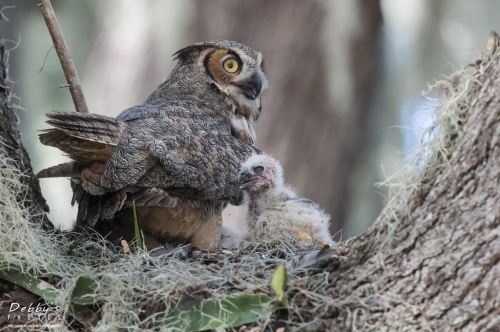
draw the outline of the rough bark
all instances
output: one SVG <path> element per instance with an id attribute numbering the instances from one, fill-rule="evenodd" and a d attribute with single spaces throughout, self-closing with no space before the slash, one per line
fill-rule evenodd
<path id="1" fill-rule="evenodd" d="M 10 97 L 10 90 L 8 84 L 8 65 L 6 62 L 6 54 L 2 34 L 0 29 L 0 145 L 0 156 L 3 158 L 8 158 L 10 162 L 15 163 L 18 167 L 25 175 L 21 180 L 21 184 L 27 186 L 26 196 L 18 197 L 29 208 L 32 213 L 32 221 L 41 222 L 46 228 L 53 228 L 46 215 L 48 211 L 48 207 L 42 195 L 38 180 L 34 176 L 29 157 L 27 152 L 21 141 L 21 138 L 18 126 L 19 120 L 11 104 Z"/>
<path id="2" fill-rule="evenodd" d="M 325 295 L 334 300 L 316 328 L 340 331 L 361 329 L 367 331 L 498 331 L 500 324 L 500 308 L 498 302 L 500 286 L 500 196 L 498 191 L 500 180 L 500 54 L 497 36 L 490 40 L 488 51 L 459 73 L 436 85 L 443 98 L 436 114 L 438 121 L 434 130 L 434 138 L 420 155 L 425 161 L 425 165 L 408 169 L 401 174 L 403 178 L 399 192 L 391 200 L 373 226 L 362 235 L 349 241 L 346 249 L 350 251 L 343 259 L 330 262 L 329 267 L 339 267 L 336 271 L 330 270 L 329 285 Z"/>
<path id="3" fill-rule="evenodd" d="M 42 195 L 38 180 L 34 175 L 31 166 L 31 162 L 26 150 L 22 144 L 18 126 L 19 120 L 10 102 L 10 90 L 8 84 L 8 65 L 6 61 L 6 53 L 1 28 L 0 31 L 0 158 L 4 158 L 5 162 L 14 164 L 26 175 L 20 179 L 21 185 L 26 187 L 25 195 L 17 198 L 20 202 L 24 202 L 25 206 L 30 209 L 32 222 L 42 223 L 45 229 L 52 229 L 52 225 L 45 214 L 48 212 L 48 207 Z M 9 313 L 8 309 L 12 302 L 16 302 L 23 306 L 36 305 L 40 299 L 36 296 L 18 286 L 4 280 L 0 280 L 0 321 L 0 329 L 4 329 L 8 324 L 7 318 Z M 0 213 L 2 213 L 2 202 L 0 202 Z"/>
<path id="4" fill-rule="evenodd" d="M 190 38 L 192 42 L 222 38 L 242 42 L 263 53 L 271 88 L 263 100 L 263 113 L 256 125 L 257 135 L 256 146 L 279 159 L 285 169 L 285 180 L 297 188 L 299 194 L 316 202 L 333 216 L 331 227 L 333 234 L 343 228 L 351 197 L 353 178 L 358 163 L 362 161 L 370 118 L 369 106 L 377 75 L 378 53 L 378 35 L 381 22 L 379 1 L 364 2 L 360 1 L 345 5 L 355 11 L 347 13 L 355 22 L 346 20 L 343 24 L 350 27 L 326 26 L 325 17 L 328 10 L 340 10 L 339 6 L 317 1 L 219 1 L 196 2 L 194 23 Z M 348 77 L 349 83 L 342 82 L 347 88 L 336 100 L 329 97 L 332 92 L 328 81 L 336 83 L 335 79 L 329 79 L 327 72 L 333 72 L 336 76 L 340 70 Z M 337 56 L 344 53 L 346 63 L 332 65 L 327 56 Z M 350 30 L 344 34 L 324 30 L 333 28 Z M 325 48 L 326 44 L 335 49 L 330 55 Z"/>

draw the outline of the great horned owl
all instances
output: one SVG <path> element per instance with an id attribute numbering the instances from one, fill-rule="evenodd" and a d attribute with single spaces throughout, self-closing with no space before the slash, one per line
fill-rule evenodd
<path id="1" fill-rule="evenodd" d="M 254 124 L 261 111 L 261 93 L 268 85 L 261 54 L 246 46 L 232 41 L 218 40 L 189 46 L 173 54 L 178 62 L 168 78 L 141 104 L 125 110 L 115 118 L 100 115 L 61 111 L 47 113 L 48 121 L 56 129 L 49 129 L 40 135 L 40 141 L 45 145 L 57 147 L 74 161 L 42 170 L 37 177 L 71 177 L 74 193 L 72 203 L 79 202 L 76 226 L 91 227 L 125 231 L 132 219 L 129 207 L 134 199 L 138 210 L 138 218 L 143 231 L 159 241 L 175 237 L 190 241 L 199 248 L 209 249 L 217 246 L 222 226 L 221 213 L 227 203 L 240 204 L 243 196 L 236 181 L 240 163 L 257 151 L 252 146 L 255 140 Z"/>
<path id="2" fill-rule="evenodd" d="M 252 156 L 242 164 L 239 176 L 240 187 L 247 194 L 247 210 L 246 221 L 248 229 L 247 237 L 265 240 L 288 237 L 309 242 L 318 242 L 331 243 L 332 241 L 329 231 L 329 223 L 330 217 L 321 210 L 315 203 L 308 199 L 297 197 L 294 189 L 284 183 L 283 170 L 278 161 L 267 155 L 259 154 Z"/>

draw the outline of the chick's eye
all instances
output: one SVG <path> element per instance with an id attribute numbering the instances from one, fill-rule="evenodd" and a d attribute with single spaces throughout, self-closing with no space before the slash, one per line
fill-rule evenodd
<path id="1" fill-rule="evenodd" d="M 228 58 L 230 59 L 226 59 L 223 63 L 223 68 L 229 73 L 234 73 L 238 70 L 239 66 L 239 65 L 238 61 L 234 58 Z"/>
<path id="2" fill-rule="evenodd" d="M 262 166 L 257 166 L 252 169 L 257 173 L 260 173 L 264 171 L 264 167 Z"/>

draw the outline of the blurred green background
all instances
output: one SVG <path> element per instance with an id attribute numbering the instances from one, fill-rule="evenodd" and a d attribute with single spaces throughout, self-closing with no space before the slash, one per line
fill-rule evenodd
<path id="1" fill-rule="evenodd" d="M 401 168 L 403 161 L 419 143 L 419 132 L 432 122 L 431 111 L 435 102 L 420 96 L 429 85 L 463 66 L 483 47 L 490 29 L 500 31 L 500 0 L 383 0 L 379 1 L 345 0 L 275 0 L 211 1 L 161 0 L 52 0 L 53 5 L 81 80 L 83 89 L 91 112 L 115 116 L 124 109 L 142 102 L 170 72 L 174 65 L 171 55 L 181 48 L 194 42 L 224 38 L 244 43 L 263 53 L 272 89 L 263 98 L 263 114 L 257 123 L 257 147 L 279 159 L 284 167 L 286 181 L 297 188 L 299 194 L 315 201 L 332 216 L 331 229 L 337 240 L 357 234 L 371 224 L 382 209 L 387 190 L 373 186 Z M 31 156 L 34 171 L 66 161 L 57 149 L 42 146 L 38 141 L 37 130 L 45 128 L 44 114 L 52 109 L 74 110 L 69 91 L 58 86 L 66 83 L 50 37 L 35 1 L 2 0 L 2 30 L 9 50 L 10 77 L 24 142 Z M 57 224 L 70 226 L 77 210 L 70 207 L 71 192 L 68 179 L 43 179 L 40 184 L 51 208 L 50 219 Z M 240 208 L 230 208 L 225 213 L 225 220 L 238 224 L 242 218 Z"/>

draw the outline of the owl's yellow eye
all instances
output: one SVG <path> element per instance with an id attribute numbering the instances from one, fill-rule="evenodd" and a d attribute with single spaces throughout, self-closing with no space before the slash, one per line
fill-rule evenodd
<path id="1" fill-rule="evenodd" d="M 227 58 L 223 63 L 223 68 L 229 73 L 234 73 L 239 69 L 239 65 L 238 61 L 234 58 Z"/>

